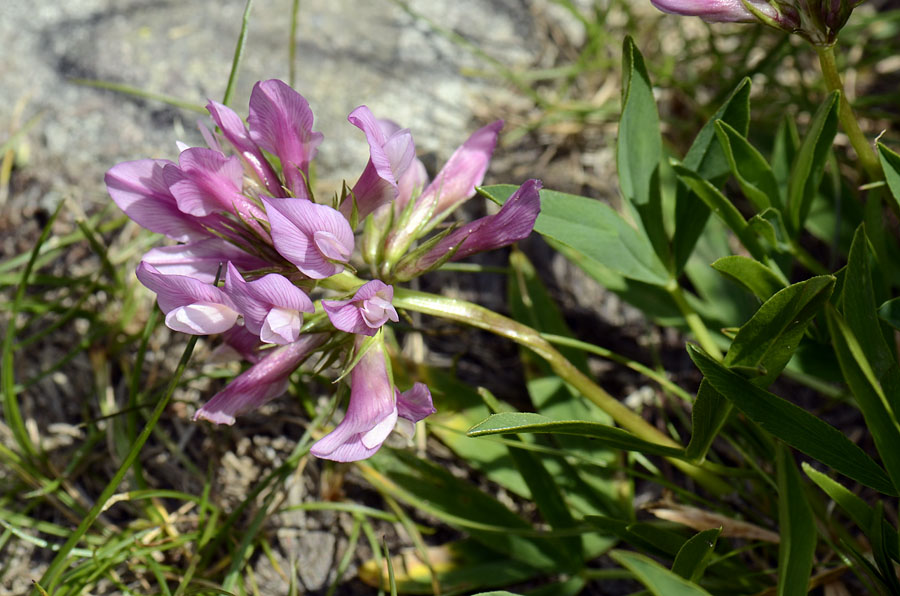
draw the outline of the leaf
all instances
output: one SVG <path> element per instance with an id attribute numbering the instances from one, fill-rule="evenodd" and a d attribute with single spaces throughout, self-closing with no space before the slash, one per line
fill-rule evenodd
<path id="1" fill-rule="evenodd" d="M 845 320 L 830 306 L 826 311 L 829 330 L 836 355 L 846 383 L 850 388 L 865 419 L 868 429 L 871 433 L 878 451 L 895 487 L 900 487 L 900 430 L 895 413 L 888 402 L 889 398 L 876 377 L 875 372 L 864 354 L 864 350 Z"/>
<path id="2" fill-rule="evenodd" d="M 837 131 L 838 118 L 839 92 L 834 91 L 830 94 L 816 112 L 792 166 L 788 192 L 787 208 L 788 212 L 788 227 L 796 236 L 802 228 L 822 178 L 827 157 Z"/>
<path id="3" fill-rule="evenodd" d="M 890 193 L 896 205 L 900 206 L 900 155 L 890 149 L 882 143 L 878 143 L 877 148 L 884 173 L 886 182 L 890 190 Z"/>
<path id="4" fill-rule="evenodd" d="M 686 540 L 682 535 L 657 523 L 624 521 L 603 516 L 586 516 L 585 520 L 598 528 L 605 533 L 613 535 L 632 547 L 662 558 L 674 558 Z"/>
<path id="5" fill-rule="evenodd" d="M 668 241 L 664 227 L 659 182 L 659 172 L 662 147 L 658 114 L 650 80 L 641 55 L 630 35 L 623 42 L 623 70 L 622 110 L 619 123 L 616 152 L 620 190 L 627 203 L 638 215 L 648 238 L 657 255 L 665 259 L 668 252 Z"/>
<path id="6" fill-rule="evenodd" d="M 781 201 L 777 182 L 770 166 L 763 156 L 749 142 L 745 137 L 726 122 L 716 121 L 715 125 L 718 139 L 730 166 L 731 171 L 745 195 L 759 212 L 773 206 L 781 209 Z"/>
<path id="7" fill-rule="evenodd" d="M 668 272 L 657 257 L 652 246 L 644 234 L 636 230 L 611 208 L 598 200 L 547 190 L 540 190 L 541 211 L 535 224 L 535 230 L 548 238 L 572 248 L 587 257 L 629 278 L 656 285 L 665 285 L 669 278 Z M 480 192 L 501 205 L 518 188 L 510 184 L 478 188 Z"/>
<path id="8" fill-rule="evenodd" d="M 778 504 L 780 535 L 777 594 L 781 596 L 790 596 L 808 592 L 809 578 L 811 573 L 817 537 L 815 522 L 811 508 L 805 497 L 800 476 L 794 464 L 790 450 L 780 443 L 776 451 L 776 462 L 779 498 Z"/>
<path id="9" fill-rule="evenodd" d="M 725 366 L 762 371 L 760 375 L 751 382 L 758 387 L 766 387 L 776 379 L 795 352 L 808 325 L 830 296 L 836 279 L 831 276 L 819 276 L 790 286 L 777 292 L 759 308 L 750 320 L 740 328 L 723 360 Z M 693 432 L 685 455 L 692 461 L 701 461 L 705 456 L 712 442 L 725 423 L 731 411 L 731 404 L 720 395 L 718 388 L 702 383 L 692 412 Z"/>
<path id="10" fill-rule="evenodd" d="M 869 264 L 869 246 L 866 236 L 865 226 L 861 225 L 856 231 L 848 259 L 846 278 L 843 288 L 843 314 L 851 331 L 858 340 L 867 360 L 871 363 L 874 375 L 882 386 L 889 401 L 889 406 L 895 414 L 900 413 L 900 366 L 897 361 L 897 354 L 890 347 L 876 309 L 875 292 Z"/>
<path id="11" fill-rule="evenodd" d="M 648 588 L 650 592 L 656 596 L 709 596 L 709 592 L 697 585 L 666 569 L 645 555 L 628 551 L 616 550 L 609 553 L 613 559 L 633 573 L 638 581 Z"/>
<path id="12" fill-rule="evenodd" d="M 738 255 L 733 255 L 721 258 L 711 264 L 712 268 L 721 273 L 726 277 L 748 290 L 761 300 L 766 301 L 774 294 L 786 286 L 780 277 L 765 265 L 753 259 Z"/>
<path id="13" fill-rule="evenodd" d="M 881 577 L 887 585 L 891 594 L 900 594 L 900 582 L 898 579 L 896 569 L 894 565 L 887 554 L 889 547 L 887 542 L 888 536 L 883 531 L 886 524 L 883 509 L 883 505 L 882 501 L 877 501 L 872 522 L 868 534 L 870 539 L 873 553 L 878 568 L 881 573 Z"/>
<path id="14" fill-rule="evenodd" d="M 840 507 L 860 529 L 866 532 L 871 528 L 875 513 L 873 509 L 864 501 L 841 484 L 804 462 L 802 466 L 804 473 Z M 900 561 L 900 553 L 898 547 L 898 532 L 883 519 L 884 528 L 883 532 L 887 537 L 887 545 L 891 558 Z"/>
<path id="15" fill-rule="evenodd" d="M 494 414 L 469 430 L 467 436 L 474 437 L 496 434 L 532 433 L 566 434 L 594 438 L 604 445 L 613 448 L 671 457 L 684 457 L 683 450 L 656 444 L 641 439 L 622 429 L 593 422 L 576 420 L 564 421 L 556 421 L 537 414 L 515 412 Z"/>
<path id="16" fill-rule="evenodd" d="M 895 329 L 900 330 L 900 297 L 885 301 L 879 308 L 878 312 L 881 319 Z"/>
<path id="17" fill-rule="evenodd" d="M 885 494 L 896 496 L 896 492 L 884 470 L 861 449 L 839 431 L 820 419 L 787 401 L 752 384 L 713 359 L 693 345 L 688 345 L 689 355 L 711 385 L 761 428 L 795 448 L 846 476 Z"/>
<path id="18" fill-rule="evenodd" d="M 672 565 L 672 572 L 692 582 L 698 581 L 702 576 L 714 552 L 717 540 L 721 532 L 721 528 L 716 528 L 699 532 L 685 543 L 679 551 Z"/>
<path id="19" fill-rule="evenodd" d="M 790 165 L 794 162 L 799 144 L 799 136 L 794 118 L 790 114 L 786 114 L 779 124 L 776 134 L 770 163 L 779 188 L 782 192 L 782 198 L 786 198 L 786 191 L 790 177 Z"/>
<path id="20" fill-rule="evenodd" d="M 544 538 L 533 538 L 525 534 L 533 530 L 532 526 L 494 498 L 466 481 L 457 478 L 441 466 L 427 462 L 404 452 L 383 448 L 365 464 L 356 464 L 364 477 L 376 488 L 445 522 L 464 529 L 471 536 L 494 551 L 541 570 L 553 570 L 565 563 L 555 540 Z"/>
<path id="21" fill-rule="evenodd" d="M 720 146 L 716 141 L 714 122 L 719 121 L 727 122 L 736 130 L 746 134 L 749 122 L 749 97 L 751 88 L 750 79 L 744 78 L 723 104 L 704 126 L 698 134 L 682 162 L 684 166 L 696 172 L 716 186 L 723 184 L 729 172 L 729 166 Z M 702 234 L 711 212 L 704 202 L 686 186 L 679 184 L 676 192 L 675 225 L 672 242 L 672 248 L 676 273 L 680 273 L 691 255 L 698 240 Z"/>
<path id="22" fill-rule="evenodd" d="M 710 182 L 702 178 L 699 174 L 680 164 L 673 164 L 673 168 L 680 181 L 690 188 L 707 206 L 718 217 L 731 229 L 754 258 L 763 261 L 766 256 L 755 235 L 751 233 L 746 220 L 740 212 L 729 199 Z"/>

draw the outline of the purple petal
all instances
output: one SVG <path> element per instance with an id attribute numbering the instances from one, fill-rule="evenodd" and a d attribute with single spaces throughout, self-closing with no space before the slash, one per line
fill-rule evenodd
<path id="1" fill-rule="evenodd" d="M 401 393 L 397 389 L 397 406 L 399 416 L 408 420 L 414 423 L 419 421 L 436 412 L 430 391 L 426 385 L 422 383 L 415 383 L 411 389 Z"/>
<path id="2" fill-rule="evenodd" d="M 370 159 L 364 171 L 353 188 L 353 195 L 356 200 L 359 217 L 363 218 L 383 204 L 396 198 L 398 194 L 398 181 L 410 167 L 415 157 L 415 148 L 412 136 L 408 129 L 397 129 L 395 123 L 377 120 L 367 106 L 359 106 L 348 116 L 348 120 L 365 133 L 370 149 Z M 345 216 L 349 216 L 352 209 L 352 201 L 346 201 L 340 207 Z"/>
<path id="3" fill-rule="evenodd" d="M 141 262 L 138 267 L 136 273 L 142 284 L 157 294 L 158 304 L 166 315 L 166 324 L 172 329 L 186 333 L 201 335 L 219 333 L 227 330 L 235 324 L 238 314 L 233 303 L 223 292 L 214 286 L 190 277 L 178 275 L 163 275 L 151 265 Z"/>
<path id="4" fill-rule="evenodd" d="M 215 361 L 224 361 L 238 359 L 243 359 L 254 364 L 260 360 L 259 349 L 261 345 L 258 336 L 252 333 L 243 326 L 236 325 L 222 334 L 223 344 L 215 350 L 213 356 L 219 360 Z"/>
<path id="5" fill-rule="evenodd" d="M 753 22 L 757 20 L 754 14 L 747 9 L 742 0 L 651 0 L 654 6 L 664 12 L 686 16 L 698 16 L 709 22 Z M 774 18 L 777 13 L 767 0 L 746 0 L 753 6 L 764 13 Z"/>
<path id="6" fill-rule="evenodd" d="M 323 300 L 322 304 L 333 326 L 341 331 L 361 335 L 374 336 L 378 329 L 389 319 L 395 322 L 400 321 L 397 313 L 391 303 L 393 296 L 393 288 L 378 280 L 372 280 L 361 286 L 351 300 Z"/>
<path id="7" fill-rule="evenodd" d="M 263 213 L 242 194 L 243 170 L 239 159 L 235 156 L 229 158 L 214 150 L 196 147 L 187 149 L 181 153 L 179 160 L 180 167 L 168 166 L 164 169 L 164 176 L 181 211 L 197 216 L 204 216 L 219 212 L 238 213 L 243 219 L 264 218 Z"/>
<path id="8" fill-rule="evenodd" d="M 302 320 L 301 312 L 314 312 L 314 306 L 306 294 L 286 278 L 278 274 L 269 274 L 250 282 L 246 282 L 234 266 L 229 262 L 227 270 L 225 284 L 225 293 L 232 299 L 238 310 L 243 316 L 245 324 L 249 331 L 260 336 L 262 340 L 268 343 L 287 344 L 297 340 Z"/>
<path id="9" fill-rule="evenodd" d="M 188 276 L 203 282 L 212 284 L 215 280 L 220 266 L 230 261 L 243 270 L 261 269 L 270 266 L 266 261 L 242 251 L 231 243 L 220 238 L 213 238 L 197 242 L 181 245 L 159 247 L 149 250 L 141 259 L 151 265 L 164 275 L 179 275 Z"/>
<path id="10" fill-rule="evenodd" d="M 422 191 L 428 183 L 428 176 L 424 164 L 417 158 L 413 160 L 410 166 L 399 178 L 397 182 L 398 186 L 397 196 L 394 202 L 394 210 L 396 216 L 401 213 L 413 196 Z"/>
<path id="11" fill-rule="evenodd" d="M 299 198 L 308 198 L 305 179 L 310 161 L 315 157 L 316 149 L 323 137 L 321 133 L 312 131 L 313 115 L 306 100 L 299 94 L 280 80 L 259 81 L 254 87 L 251 94 L 248 121 L 250 128 L 250 137 L 262 148 L 278 156 L 289 189 Z"/>
<path id="12" fill-rule="evenodd" d="M 199 410 L 195 413 L 193 420 L 206 420 L 218 424 L 234 424 L 236 416 L 260 406 L 283 393 L 290 375 L 308 356 L 328 338 L 325 334 L 304 335 L 299 341 L 270 351 L 268 355 L 236 378 L 224 389 L 218 393 Z"/>
<path id="13" fill-rule="evenodd" d="M 429 269 L 447 255 L 453 248 L 458 247 L 450 260 L 459 260 L 476 253 L 503 247 L 529 236 L 540 211 L 540 181 L 532 179 L 521 185 L 506 202 L 498 213 L 481 218 L 458 229 L 445 237 L 417 262 L 403 275 L 412 277 Z"/>
<path id="14" fill-rule="evenodd" d="M 227 106 L 211 100 L 206 107 L 216 124 L 222 131 L 224 135 L 256 173 L 260 180 L 272 195 L 282 195 L 281 183 L 271 166 L 256 143 L 251 139 L 249 131 L 239 116 Z"/>
<path id="15" fill-rule="evenodd" d="M 145 159 L 117 164 L 106 173 L 105 180 L 109 194 L 122 211 L 141 226 L 151 231 L 163 234 L 175 240 L 184 242 L 207 238 L 211 235 L 204 229 L 205 220 L 192 217 L 180 211 L 163 177 L 163 169 L 168 166 L 176 167 L 171 161 Z"/>
<path id="16" fill-rule="evenodd" d="M 434 212 L 437 217 L 441 217 L 472 196 L 476 186 L 482 182 L 497 142 L 499 132 L 503 125 L 503 121 L 497 121 L 480 129 L 471 135 L 453 154 L 432 182 L 423 192 L 420 200 L 426 200 L 434 195 L 438 197 L 437 205 Z"/>
<path id="17" fill-rule="evenodd" d="M 354 242 L 353 233 L 346 219 L 337 211 L 327 206 L 300 199 L 282 198 L 263 198 L 271 227 L 271 234 L 276 250 L 302 272 L 311 278 L 322 279 L 343 271 L 343 265 L 332 262 L 328 259 L 346 262 L 352 253 Z"/>
<path id="18" fill-rule="evenodd" d="M 350 401 L 344 418 L 334 430 L 314 444 L 311 451 L 316 457 L 346 462 L 367 458 L 376 452 L 396 424 L 398 413 L 391 383 L 387 370 L 383 343 L 374 346 L 366 352 L 350 373 L 351 379 L 351 392 Z M 356 342 L 357 350 L 362 346 L 362 339 L 358 338 Z"/>
<path id="19" fill-rule="evenodd" d="M 349 301 L 338 301 L 322 300 L 322 306 L 333 326 L 337 329 L 349 333 L 373 336 L 377 330 L 371 328 L 364 322 L 359 308 L 354 304 Z"/>

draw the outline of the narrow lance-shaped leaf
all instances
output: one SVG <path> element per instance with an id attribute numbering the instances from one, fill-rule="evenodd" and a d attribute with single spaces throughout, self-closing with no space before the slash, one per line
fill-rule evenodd
<path id="1" fill-rule="evenodd" d="M 538 414 L 514 412 L 495 414 L 470 429 L 467 434 L 474 437 L 495 434 L 541 433 L 562 434 L 589 437 L 613 448 L 664 456 L 683 457 L 682 450 L 652 443 L 639 438 L 626 431 L 611 426 L 585 421 L 556 421 Z"/>
<path id="2" fill-rule="evenodd" d="M 744 78 L 728 98 L 704 126 L 698 134 L 682 162 L 684 166 L 698 173 L 718 187 L 724 182 L 729 172 L 729 167 L 720 145 L 716 141 L 714 122 L 719 121 L 726 122 L 742 134 L 746 135 L 749 123 L 749 98 L 751 87 L 749 78 Z M 702 234 L 710 214 L 710 210 L 702 200 L 685 185 L 679 184 L 676 191 L 675 212 L 675 228 L 673 232 L 672 248 L 676 273 L 680 273 L 691 255 L 698 240 Z"/>
<path id="3" fill-rule="evenodd" d="M 616 550 L 611 552 L 610 556 L 617 562 L 631 571 L 640 582 L 655 596 L 709 596 L 709 592 L 697 585 L 666 569 L 645 555 L 627 551 Z"/>
<path id="4" fill-rule="evenodd" d="M 798 151 L 792 167 L 789 186 L 787 207 L 788 211 L 788 226 L 793 234 L 797 235 L 802 228 L 822 178 L 827 157 L 832 145 L 837 129 L 838 120 L 837 116 L 839 92 L 835 91 L 831 93 L 815 114 L 805 137 Z"/>
<path id="5" fill-rule="evenodd" d="M 690 581 L 695 582 L 701 578 L 712 557 L 718 537 L 722 533 L 722 528 L 715 528 L 699 532 L 687 541 L 679 551 L 672 565 L 672 571 L 682 577 Z"/>
<path id="6" fill-rule="evenodd" d="M 864 501 L 841 484 L 804 462 L 802 466 L 804 473 L 840 507 L 860 529 L 867 531 L 871 526 L 876 512 Z M 891 558 L 900 562 L 900 556 L 898 546 L 900 542 L 897 531 L 883 519 L 883 533 L 888 537 L 887 544 Z"/>
<path id="7" fill-rule="evenodd" d="M 620 187 L 626 202 L 638 216 L 648 239 L 662 260 L 667 260 L 668 250 L 668 241 L 664 227 L 659 182 L 659 173 L 662 145 L 659 129 L 659 119 L 650 81 L 643 59 L 633 40 L 627 36 L 623 46 L 623 76 L 622 109 L 619 126 L 616 152 Z"/>
<path id="8" fill-rule="evenodd" d="M 861 449 L 835 428 L 797 406 L 752 384 L 694 346 L 689 344 L 687 352 L 712 386 L 761 428 L 789 445 L 854 480 L 888 495 L 898 494 L 884 470 Z"/>
<path id="9" fill-rule="evenodd" d="M 628 278 L 662 286 L 668 282 L 669 275 L 644 234 L 636 230 L 611 208 L 597 200 L 554 191 L 540 190 L 541 210 L 533 229 L 548 238 L 563 244 Z M 510 184 L 478 188 L 480 192 L 499 204 L 503 204 L 516 188 Z"/>
<path id="10" fill-rule="evenodd" d="M 779 445 L 776 454 L 776 460 L 779 500 L 778 504 L 780 536 L 777 592 L 779 596 L 789 596 L 806 593 L 809 581 L 817 538 L 814 516 L 803 491 L 801 479 L 793 461 L 791 452 L 783 445 Z"/>
<path id="11" fill-rule="evenodd" d="M 751 201 L 758 211 L 762 211 L 772 206 L 781 209 L 781 200 L 779 194 L 778 186 L 771 168 L 763 156 L 749 142 L 745 137 L 726 122 L 718 121 L 715 123 L 717 136 L 727 159 L 732 172 L 739 184 L 745 196 Z"/>
<path id="12" fill-rule="evenodd" d="M 795 352 L 808 325 L 831 295 L 836 279 L 830 276 L 820 276 L 795 284 L 776 293 L 760 307 L 750 320 L 741 327 L 723 361 L 726 366 L 760 371 L 750 382 L 758 387 L 768 387 L 781 372 Z M 691 460 L 702 460 L 713 440 L 726 421 L 733 407 L 719 392 L 704 381 L 701 385 L 692 415 L 693 431 L 686 453 Z"/>
<path id="13" fill-rule="evenodd" d="M 744 287 L 762 301 L 768 300 L 774 294 L 786 286 L 780 275 L 758 261 L 738 254 L 721 258 L 711 264 L 713 268 L 721 273 L 726 277 Z"/>
<path id="14" fill-rule="evenodd" d="M 900 155 L 892 150 L 882 143 L 878 143 L 877 146 L 880 159 L 884 173 L 886 182 L 889 188 L 892 199 L 899 208 L 900 206 Z"/>

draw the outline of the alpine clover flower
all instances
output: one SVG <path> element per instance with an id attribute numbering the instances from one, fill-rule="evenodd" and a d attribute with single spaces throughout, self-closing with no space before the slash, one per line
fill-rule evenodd
<path id="1" fill-rule="evenodd" d="M 838 33 L 848 19 L 853 9 L 864 0 L 651 0 L 654 6 L 664 12 L 686 16 L 698 16 L 709 22 L 751 22 L 758 21 L 775 28 L 800 35 L 816 46 L 829 46 L 835 43 Z"/>
<path id="2" fill-rule="evenodd" d="M 119 207 L 137 223 L 174 241 L 146 252 L 136 272 L 140 282 L 155 293 L 169 329 L 195 335 L 221 334 L 221 352 L 239 356 L 252 365 L 198 410 L 193 418 L 222 425 L 284 393 L 294 371 L 316 353 L 322 362 L 344 362 L 340 377 L 350 379 L 350 399 L 343 421 L 311 448 L 315 456 L 351 462 L 374 454 L 394 429 L 411 437 L 416 423 L 435 411 L 428 388 L 419 382 L 403 393 L 395 387 L 384 338 L 386 322 L 399 322 L 392 284 L 414 278 L 448 261 L 514 243 L 530 234 L 539 211 L 539 180 L 525 182 L 497 213 L 464 225 L 444 223 L 450 214 L 473 194 L 486 172 L 502 123 L 497 121 L 477 131 L 458 148 L 430 184 L 424 165 L 416 158 L 412 134 L 392 121 L 376 118 L 365 105 L 354 110 L 347 119 L 364 133 L 371 157 L 354 184 L 329 201 L 317 201 L 309 182 L 309 169 L 323 135 L 313 131 L 313 114 L 306 100 L 280 80 L 259 81 L 253 88 L 246 123 L 230 108 L 211 100 L 207 106 L 215 127 L 200 126 L 207 147 L 189 147 L 179 143 L 179 160 L 145 159 L 116 164 L 105 176 L 109 194 Z M 371 276 L 368 282 L 355 276 L 360 272 Z"/>

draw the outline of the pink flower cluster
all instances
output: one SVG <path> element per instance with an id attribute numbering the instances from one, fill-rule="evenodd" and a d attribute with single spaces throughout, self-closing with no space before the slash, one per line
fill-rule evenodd
<path id="1" fill-rule="evenodd" d="M 434 231 L 447 215 L 469 197 L 483 178 L 502 123 L 496 122 L 475 132 L 454 154 L 431 183 L 416 155 L 411 133 L 390 121 L 376 119 L 365 105 L 351 112 L 348 120 L 364 132 L 371 157 L 352 189 L 331 204 L 317 203 L 309 181 L 309 168 L 323 136 L 313 130 L 313 115 L 306 100 L 282 81 L 270 80 L 256 83 L 251 95 L 247 124 L 230 108 L 212 101 L 207 106 L 218 132 L 200 126 L 208 147 L 182 147 L 178 162 L 146 159 L 118 164 L 105 175 L 108 190 L 115 203 L 139 225 L 179 242 L 146 252 L 137 270 L 137 278 L 156 294 L 168 328 L 193 335 L 223 334 L 224 341 L 253 365 L 197 411 L 193 418 L 233 425 L 235 417 L 283 393 L 292 372 L 316 351 L 341 349 L 353 343 L 343 362 L 356 362 L 350 374 L 351 396 L 344 420 L 311 448 L 316 456 L 344 462 L 366 458 L 376 451 L 395 427 L 409 433 L 417 422 L 434 412 L 430 392 L 420 383 L 403 393 L 394 387 L 380 329 L 388 321 L 398 322 L 392 282 L 409 280 L 450 260 L 506 245 L 529 235 L 539 211 L 539 181 L 526 181 L 498 213 L 460 227 Z M 358 239 L 350 221 L 362 221 L 361 254 L 375 280 L 356 283 L 354 294 L 343 299 L 322 299 L 319 310 L 309 294 L 350 271 Z M 353 342 L 339 341 L 347 333 L 356 337 Z"/>

